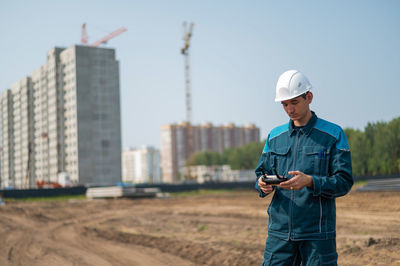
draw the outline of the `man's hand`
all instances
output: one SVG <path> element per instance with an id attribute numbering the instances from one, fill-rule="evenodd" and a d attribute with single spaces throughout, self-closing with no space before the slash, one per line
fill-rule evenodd
<path id="1" fill-rule="evenodd" d="M 287 181 L 280 183 L 279 186 L 281 188 L 291 190 L 299 190 L 303 188 L 304 187 L 308 187 L 312 188 L 313 186 L 313 181 L 312 177 L 303 173 L 299 171 L 289 171 L 288 174 L 293 176 L 292 178 Z"/>
<path id="2" fill-rule="evenodd" d="M 273 190 L 273 189 L 272 185 L 268 184 L 266 184 L 266 183 L 262 181 L 262 176 L 260 176 L 258 180 L 258 184 L 262 192 L 265 192 L 263 193 L 268 194 L 272 192 Z"/>

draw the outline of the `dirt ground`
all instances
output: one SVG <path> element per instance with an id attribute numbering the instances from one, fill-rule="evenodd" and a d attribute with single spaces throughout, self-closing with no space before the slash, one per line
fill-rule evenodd
<path id="1" fill-rule="evenodd" d="M 168 265 L 261 265 L 266 236 L 267 220 L 266 209 L 271 197 L 260 199 L 255 191 L 235 191 L 155 199 L 76 200 L 45 202 L 11 202 L 0 207 L 0 265 Z M 353 192 L 337 200 L 337 242 L 339 257 L 339 265 L 400 265 L 400 192 Z"/>

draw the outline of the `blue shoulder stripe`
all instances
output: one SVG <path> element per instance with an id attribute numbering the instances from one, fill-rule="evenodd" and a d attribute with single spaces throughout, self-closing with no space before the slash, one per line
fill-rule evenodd
<path id="1" fill-rule="evenodd" d="M 274 138 L 289 130 L 289 123 L 286 123 L 271 130 L 271 131 L 267 138 L 263 151 L 264 153 L 269 151 L 269 146 L 268 144 L 269 140 Z"/>
<path id="2" fill-rule="evenodd" d="M 341 127 L 333 123 L 327 121 L 320 118 L 318 118 L 314 127 L 315 128 L 330 135 L 336 139 L 337 141 L 336 145 L 338 149 L 350 150 L 349 149 L 349 147 L 347 139 L 345 134 Z"/>
<path id="3" fill-rule="evenodd" d="M 271 129 L 270 135 L 270 139 L 272 139 L 282 134 L 283 133 L 288 131 L 289 129 L 289 123 L 285 123 L 287 124 L 284 124 L 275 128 L 272 131 Z"/>
<path id="4" fill-rule="evenodd" d="M 263 153 L 265 153 L 269 151 L 269 147 L 268 143 L 269 139 L 269 135 L 265 143 L 265 145 L 263 151 Z"/>

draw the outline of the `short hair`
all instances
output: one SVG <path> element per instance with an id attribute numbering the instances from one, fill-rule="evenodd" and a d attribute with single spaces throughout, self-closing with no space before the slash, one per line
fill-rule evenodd
<path id="1" fill-rule="evenodd" d="M 310 92 L 308 91 L 300 95 L 302 97 L 305 99 L 306 99 L 306 95 Z"/>

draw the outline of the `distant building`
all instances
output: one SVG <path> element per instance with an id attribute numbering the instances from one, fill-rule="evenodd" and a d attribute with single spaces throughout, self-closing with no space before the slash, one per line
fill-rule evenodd
<path id="1" fill-rule="evenodd" d="M 115 57 L 115 49 L 81 46 L 76 46 L 66 48 L 53 48 L 47 54 L 47 60 L 45 64 L 33 71 L 31 75 L 20 80 L 2 94 L 0 99 L 3 155 L 1 160 L 2 168 L 2 187 L 10 186 L 20 188 L 34 187 L 37 180 L 57 182 L 58 174 L 68 172 L 72 184 L 111 184 L 121 181 L 121 142 L 120 119 L 119 78 L 119 64 Z"/>
<path id="2" fill-rule="evenodd" d="M 147 146 L 137 149 L 130 149 L 122 152 L 122 181 L 131 183 L 135 184 L 138 183 L 157 183 L 161 182 L 160 155 L 160 151 L 152 147 Z"/>
<path id="3" fill-rule="evenodd" d="M 196 126 L 186 122 L 179 124 L 170 124 L 162 126 L 161 131 L 161 143 L 162 147 L 161 152 L 162 182 L 174 182 L 183 180 L 180 173 L 181 169 L 185 166 L 186 160 L 194 153 L 208 150 L 221 153 L 228 148 L 235 148 L 251 142 L 255 142 L 260 140 L 260 130 L 253 124 L 246 126 L 238 127 L 231 123 L 227 125 L 219 126 L 214 126 L 210 123 Z"/>

